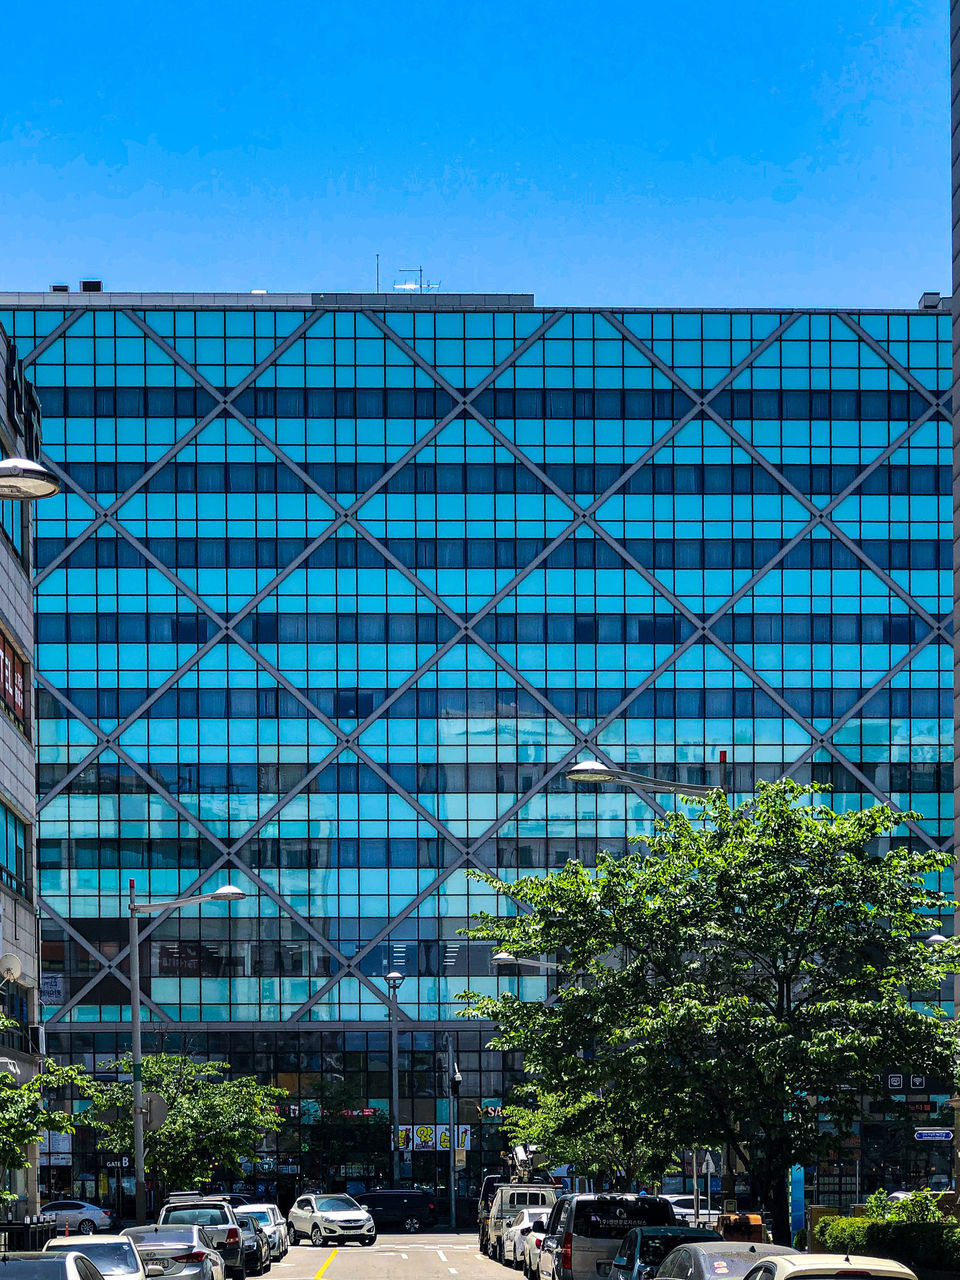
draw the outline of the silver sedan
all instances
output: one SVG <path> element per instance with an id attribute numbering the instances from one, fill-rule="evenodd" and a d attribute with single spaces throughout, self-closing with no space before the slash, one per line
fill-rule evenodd
<path id="1" fill-rule="evenodd" d="M 160 1267 L 163 1278 L 173 1280 L 227 1280 L 224 1260 L 215 1247 L 211 1238 L 203 1228 L 195 1225 L 151 1225 L 127 1228 L 121 1233 L 131 1240 L 146 1267 Z"/>

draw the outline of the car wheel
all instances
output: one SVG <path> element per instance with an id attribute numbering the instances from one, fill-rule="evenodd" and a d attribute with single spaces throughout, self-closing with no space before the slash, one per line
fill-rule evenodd
<path id="1" fill-rule="evenodd" d="M 496 1254 L 496 1259 L 500 1265 L 506 1265 L 505 1249 L 502 1237 L 497 1241 Z"/>
<path id="2" fill-rule="evenodd" d="M 415 1215 L 410 1215 L 405 1218 L 403 1222 L 403 1228 L 406 1233 L 414 1233 L 420 1231 L 421 1227 L 421 1220 Z"/>
<path id="3" fill-rule="evenodd" d="M 292 1223 L 288 1223 L 288 1238 L 291 1246 L 295 1246 L 298 1242 L 298 1233 Z"/>
<path id="4" fill-rule="evenodd" d="M 323 1243 L 323 1237 L 319 1225 L 314 1224 L 311 1231 L 310 1236 L 313 1247 L 320 1247 Z"/>
<path id="5" fill-rule="evenodd" d="M 83 1235 L 92 1235 L 96 1233 L 96 1225 L 90 1218 L 82 1218 L 78 1224 L 78 1232 Z"/>

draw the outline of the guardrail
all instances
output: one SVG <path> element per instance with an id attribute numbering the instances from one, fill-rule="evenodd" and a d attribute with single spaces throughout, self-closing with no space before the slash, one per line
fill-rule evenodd
<path id="1" fill-rule="evenodd" d="M 46 1243 L 58 1233 L 55 1216 L 43 1214 L 27 1218 L 21 1222 L 12 1221 L 0 1222 L 0 1249 L 4 1252 L 32 1252 L 41 1251 Z"/>

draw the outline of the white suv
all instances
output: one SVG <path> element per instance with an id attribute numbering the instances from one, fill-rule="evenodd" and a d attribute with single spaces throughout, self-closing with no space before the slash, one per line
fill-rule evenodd
<path id="1" fill-rule="evenodd" d="M 314 1246 L 334 1245 L 349 1240 L 354 1240 L 365 1246 L 373 1245 L 377 1237 L 373 1217 L 348 1195 L 319 1193 L 300 1196 L 289 1211 L 288 1223 L 291 1245 L 307 1237 Z"/>

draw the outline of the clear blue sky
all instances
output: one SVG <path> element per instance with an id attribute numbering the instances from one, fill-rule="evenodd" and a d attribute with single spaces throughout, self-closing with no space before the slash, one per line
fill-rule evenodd
<path id="1" fill-rule="evenodd" d="M 611 0 L 597 4 L 528 0 L 425 3 L 175 0 L 165 5 L 52 0 L 44 5 L 9 5 L 4 13 L 0 87 L 0 289 L 35 289 L 94 275 L 116 290 L 373 290 L 376 252 L 388 288 L 402 267 L 419 265 L 449 291 L 532 291 L 547 304 L 912 306 L 925 288 L 950 292 L 948 0 Z"/>

